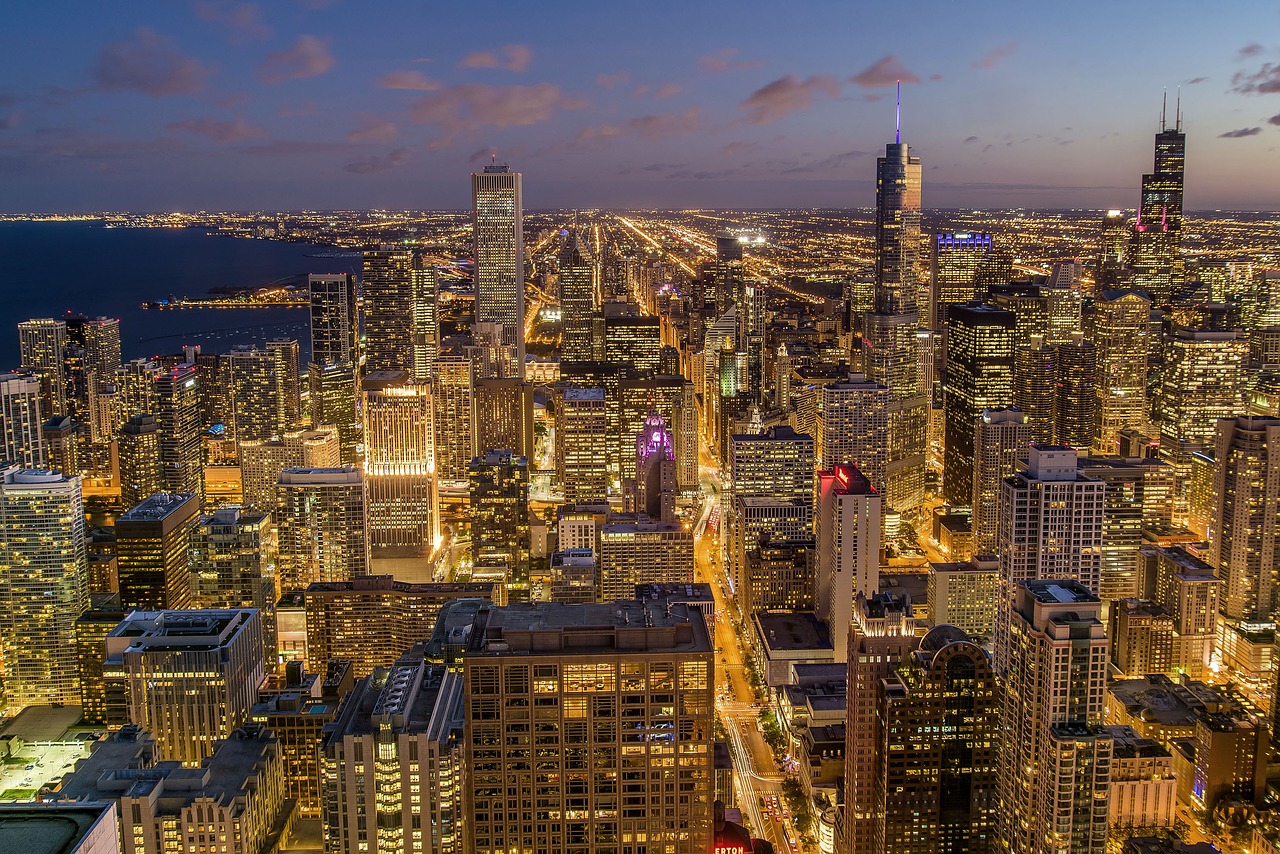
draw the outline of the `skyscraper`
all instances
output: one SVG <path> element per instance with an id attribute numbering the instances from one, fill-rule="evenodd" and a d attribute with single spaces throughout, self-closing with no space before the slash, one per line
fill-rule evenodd
<path id="1" fill-rule="evenodd" d="M 1000 808 L 998 812 L 1001 847 L 1015 854 L 1037 854 L 1048 851 L 1079 854 L 1102 851 L 1106 844 L 1111 738 L 1102 727 L 1108 662 L 1108 643 L 1101 617 L 1102 604 L 1094 592 L 1073 579 L 1021 580 L 1014 586 L 1009 633 L 1004 653 L 1009 663 L 1001 674 L 1005 679 L 1000 727 L 1003 737 L 999 760 Z"/>
<path id="2" fill-rule="evenodd" d="M 494 163 L 485 167 L 483 171 L 471 175 L 473 205 L 472 220 L 475 249 L 475 317 L 477 323 L 497 323 L 502 325 L 502 344 L 515 348 L 516 364 L 506 372 L 507 376 L 522 378 L 525 355 L 524 328 L 524 285 L 525 273 L 523 238 L 521 173 L 511 171 L 508 165 Z"/>
<path id="3" fill-rule="evenodd" d="M 852 463 L 879 490 L 884 488 L 887 470 L 889 413 L 894 404 L 890 390 L 882 384 L 870 381 L 860 374 L 850 374 L 847 380 L 830 383 L 822 388 L 822 399 L 818 417 L 818 466 L 825 471 L 831 471 L 839 464 Z"/>
<path id="4" fill-rule="evenodd" d="M 36 469 L 45 467 L 45 450 L 41 429 L 43 422 L 40 397 L 41 383 L 37 376 L 17 373 L 0 373 L 0 459 L 20 464 L 24 468 Z"/>
<path id="5" fill-rule="evenodd" d="M 949 504 L 964 505 L 972 496 L 974 462 L 974 422 L 985 410 L 1007 407 L 1013 402 L 1013 342 L 1014 316 L 1011 312 L 977 303 L 951 307 L 948 321 L 947 342 L 948 353 L 945 398 L 945 439 L 943 493 Z"/>
<path id="6" fill-rule="evenodd" d="M 530 548 L 529 517 L 529 468 L 527 458 L 514 454 L 509 450 L 491 450 L 481 456 L 474 457 L 469 467 L 469 492 L 471 519 L 471 546 L 473 562 L 477 566 L 482 564 L 504 572 L 508 593 L 515 601 L 528 596 Z"/>
<path id="7" fill-rule="evenodd" d="M 167 492 L 194 494 L 202 501 L 204 496 L 204 481 L 202 445 L 203 426 L 200 413 L 199 385 L 200 381 L 198 367 L 185 363 L 156 376 L 153 385 L 155 412 L 158 429 L 161 473 Z"/>
<path id="8" fill-rule="evenodd" d="M 367 499 L 362 471 L 353 467 L 332 468 L 289 468 L 280 473 L 277 489 L 276 517 L 279 555 L 277 567 L 278 586 L 281 592 L 301 590 L 314 581 L 344 581 L 368 573 L 369 561 Z"/>
<path id="9" fill-rule="evenodd" d="M 1156 305 L 1164 305 L 1180 290 L 1185 280 L 1181 244 L 1186 136 L 1181 131 L 1180 104 L 1175 110 L 1175 125 L 1168 127 L 1166 110 L 1162 109 L 1161 128 L 1155 138 L 1154 171 L 1143 176 L 1140 203 L 1134 229 L 1130 260 L 1132 285 L 1151 294 Z"/>
<path id="10" fill-rule="evenodd" d="M 68 316 L 65 320 L 67 333 L 63 356 L 68 412 L 84 423 L 88 423 L 90 400 L 101 385 L 110 382 L 121 365 L 120 323 L 118 319 L 103 317 L 92 319 L 82 316 Z"/>
<path id="11" fill-rule="evenodd" d="M 736 586 L 742 584 L 745 553 L 755 546 L 755 539 L 766 531 L 778 538 L 811 535 L 815 467 L 813 438 L 780 425 L 760 434 L 736 434 L 731 439 L 727 493 L 721 505 L 725 513 L 723 546 L 727 554 L 730 581 Z M 753 528 L 739 514 L 744 499 L 787 504 L 795 502 L 803 515 L 801 531 Z M 774 514 L 761 514 L 762 521 Z"/>
<path id="12" fill-rule="evenodd" d="M 277 354 L 283 374 L 283 417 L 284 429 L 295 429 L 302 423 L 300 346 L 297 339 L 289 338 L 267 340 L 266 350 Z"/>
<path id="13" fill-rule="evenodd" d="M 1095 427 L 1097 352 L 1093 344 L 1084 341 L 1081 333 L 1075 333 L 1073 340 L 1057 345 L 1055 419 L 1055 440 L 1057 444 L 1086 449 L 1091 446 Z"/>
<path id="14" fill-rule="evenodd" d="M 445 356 L 439 359 L 436 365 L 436 377 L 433 390 L 434 400 L 434 422 L 437 427 L 434 433 L 436 478 L 441 484 L 454 488 L 467 482 L 469 464 L 476 454 L 474 423 L 473 377 L 472 362 L 468 357 Z"/>
<path id="15" fill-rule="evenodd" d="M 121 495 L 122 504 L 126 507 L 132 507 L 140 503 L 153 494 L 162 491 L 164 484 L 160 463 L 159 426 L 153 415 L 134 415 L 120 430 L 117 444 Z"/>
<path id="16" fill-rule="evenodd" d="M 818 489 L 814 522 L 816 563 L 814 597 L 816 615 L 827 622 L 833 638 L 847 638 L 852 617 L 852 608 L 856 596 L 872 597 L 879 589 L 880 545 L 883 509 L 880 496 L 872 483 L 853 464 L 839 464 L 832 469 L 817 472 Z M 842 663 L 848 650 L 844 643 L 836 643 L 835 660 Z"/>
<path id="17" fill-rule="evenodd" d="M 992 555 L 996 553 L 998 533 L 1001 485 L 1004 479 L 1013 475 L 1016 461 L 1025 458 L 1028 446 L 1033 438 L 1027 415 L 1016 407 L 985 410 L 974 422 L 974 462 L 970 505 L 972 513 L 973 554 L 978 555 Z"/>
<path id="18" fill-rule="evenodd" d="M 361 307 L 363 315 L 363 350 L 365 371 L 391 371 L 408 370 L 412 365 L 413 286 L 412 273 L 414 262 L 412 250 L 402 246 L 386 245 L 364 251 L 361 281 Z"/>
<path id="19" fill-rule="evenodd" d="M 313 274 L 309 276 L 310 305 L 311 363 L 323 366 L 355 363 L 358 359 L 358 328 L 355 280 L 349 273 L 336 274 Z"/>
<path id="20" fill-rule="evenodd" d="M 438 273 L 433 263 L 421 256 L 415 256 L 413 267 L 410 272 L 412 320 L 410 326 L 410 343 L 412 359 L 411 374 L 415 382 L 430 382 L 435 375 L 435 366 L 440 353 L 438 294 Z"/>
<path id="21" fill-rule="evenodd" d="M 345 465 L 355 465 L 361 429 L 357 414 L 357 371 L 354 363 L 320 364 L 312 362 L 308 374 L 310 407 L 313 425 L 327 424 L 335 427 L 338 435 L 341 461 Z"/>
<path id="22" fill-rule="evenodd" d="M 190 532 L 190 562 L 194 607 L 208 609 L 251 608 L 259 610 L 265 660 L 274 667 L 276 660 L 276 629 L 274 611 L 278 598 L 272 556 L 274 541 L 269 515 L 258 512 L 243 512 L 237 507 L 220 508 L 212 514 L 199 516 Z"/>
<path id="23" fill-rule="evenodd" d="M 293 393 L 289 387 L 290 369 L 287 348 L 260 349 L 252 345 L 238 345 L 225 357 L 229 375 L 230 421 L 231 435 L 237 442 L 269 439 L 297 426 L 297 412 L 291 414 Z M 291 366 L 296 380 L 296 362 Z"/>
<path id="24" fill-rule="evenodd" d="M 1155 458 L 1079 457 L 1077 470 L 1084 477 L 1104 483 L 1104 508 L 1101 547 L 1099 595 L 1104 603 L 1129 597 L 1147 597 L 1135 563 L 1145 530 L 1172 529 L 1172 501 L 1174 489 L 1174 475 L 1171 467 Z"/>
<path id="25" fill-rule="evenodd" d="M 323 424 L 319 429 L 297 429 L 286 432 L 281 438 L 268 441 L 243 443 L 240 448 L 240 462 L 243 504 L 266 513 L 273 513 L 276 507 L 276 494 L 280 473 L 289 468 L 333 468 L 341 465 L 340 443 L 336 427 Z"/>
<path id="26" fill-rule="evenodd" d="M 424 556 L 433 552 L 439 528 L 434 479 L 432 401 L 430 385 L 410 382 L 408 371 L 402 370 L 371 372 L 364 379 L 363 404 L 365 448 L 364 470 L 367 490 L 370 549 L 376 552 L 382 549 L 413 550 Z"/>
<path id="27" fill-rule="evenodd" d="M 589 362 L 594 360 L 595 347 L 593 331 L 597 304 L 596 266 L 583 249 L 578 231 L 574 229 L 565 236 L 559 262 L 559 281 L 562 335 L 561 362 Z"/>
<path id="28" fill-rule="evenodd" d="M 508 448 L 518 455 L 528 457 L 534 454 L 534 439 L 533 416 L 534 388 L 533 384 L 512 378 L 485 378 L 474 382 L 474 414 L 476 448 Z"/>
<path id="29" fill-rule="evenodd" d="M 557 479 L 561 484 L 565 502 L 570 504 L 587 503 L 607 500 L 610 482 L 605 445 L 608 440 L 608 417 L 606 395 L 604 388 L 586 388 L 566 387 L 560 396 L 556 422 L 556 449 Z"/>
<path id="30" fill-rule="evenodd" d="M 626 597 L 628 589 L 634 594 L 636 584 L 655 583 L 688 584 L 693 580 L 694 558 L 694 542 L 692 533 L 679 523 L 655 520 L 641 515 L 620 514 L 609 516 L 601 528 L 596 577 L 596 601 L 605 603 Z"/>
<path id="31" fill-rule="evenodd" d="M 21 368 L 39 378 L 41 385 L 41 405 L 46 417 L 67 413 L 67 396 L 64 353 L 67 342 L 67 326 L 65 321 L 48 318 L 39 318 L 18 323 Z"/>
<path id="32" fill-rule="evenodd" d="M 643 600 L 595 605 L 534 603 L 480 609 L 464 653 L 464 762 L 470 773 L 463 790 L 467 852 L 552 851 L 610 852 L 621 850 L 619 840 L 644 840 L 641 847 L 681 854 L 701 854 L 711 847 L 711 828 L 714 656 L 704 619 L 691 607 Z M 555 702 L 556 715 L 534 719 L 532 725 L 545 759 L 533 763 L 521 758 L 530 748 L 506 740 L 525 717 L 524 703 Z M 598 628 L 587 634 L 576 630 L 585 624 Z"/>
<path id="33" fill-rule="evenodd" d="M 1280 529 L 1280 419 L 1238 417 L 1220 419 L 1217 423 L 1212 507 L 1210 525 L 1210 562 L 1216 569 L 1221 580 L 1220 605 L 1223 615 L 1231 621 L 1272 621 L 1280 611 L 1280 555 L 1276 548 L 1276 537 Z"/>
<path id="34" fill-rule="evenodd" d="M 942 346 L 935 348 L 934 375 L 940 377 L 945 374 L 945 333 L 951 306 L 985 298 L 985 293 L 979 291 L 976 281 L 977 271 L 992 249 L 992 235 L 987 233 L 964 233 L 943 232 L 930 235 L 930 280 L 928 292 L 927 327 L 942 339 Z"/>
<path id="35" fill-rule="evenodd" d="M 1144 293 L 1131 290 L 1104 290 L 1098 296 L 1087 319 L 1088 336 L 1097 350 L 1097 369 L 1094 447 L 1104 454 L 1114 453 L 1117 448 L 1119 432 L 1127 428 L 1144 429 L 1148 422 L 1146 402 L 1148 334 L 1151 301 Z"/>
<path id="36" fill-rule="evenodd" d="M 1033 335 L 1028 343 L 1019 344 L 1014 350 L 1014 381 L 1013 404 L 1026 415 L 1033 440 L 1045 443 L 1053 442 L 1057 403 L 1056 372 L 1057 348 L 1045 344 L 1043 335 Z"/>
<path id="37" fill-rule="evenodd" d="M 902 406 L 893 416 L 889 428 L 889 455 L 885 494 L 886 504 L 902 513 L 916 509 L 923 501 L 928 414 L 928 403 L 920 382 L 917 349 L 919 266 L 922 167 L 919 158 L 910 156 L 907 144 L 900 143 L 900 129 L 893 144 L 886 145 L 886 155 L 877 159 L 876 221 L 876 278 L 874 310 L 867 315 L 862 345 L 864 371 L 869 379 L 886 385 Z"/>
<path id="38" fill-rule="evenodd" d="M 1099 241 L 1097 265 L 1095 275 L 1095 292 L 1102 293 L 1121 284 L 1128 264 L 1129 247 L 1132 237 L 1132 231 L 1125 211 L 1112 209 L 1106 212 L 1102 221 Z"/>
<path id="39" fill-rule="evenodd" d="M 189 550 L 191 530 L 197 522 L 200 505 L 199 496 L 189 493 L 158 492 L 117 518 L 115 526 L 117 565 L 121 603 L 126 610 L 186 609 L 192 606 L 191 571 Z"/>
<path id="40" fill-rule="evenodd" d="M 77 620 L 90 606 L 85 531 L 80 478 L 43 470 L 23 469 L 12 465 L 3 470 L 0 485 L 0 665 L 10 716 L 28 706 L 53 703 L 80 704 L 80 689 L 75 641 Z"/>

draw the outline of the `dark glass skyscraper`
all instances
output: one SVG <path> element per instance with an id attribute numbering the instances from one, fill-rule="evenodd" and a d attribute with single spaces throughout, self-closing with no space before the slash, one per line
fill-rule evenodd
<path id="1" fill-rule="evenodd" d="M 1007 407 L 1013 403 L 1013 338 L 1015 319 L 1011 312 L 974 302 L 952 308 L 947 329 L 948 352 L 945 397 L 945 444 L 943 492 L 948 503 L 966 505 L 972 495 L 975 421 L 986 410 Z"/>
<path id="2" fill-rule="evenodd" d="M 562 335 L 561 362 L 589 362 L 593 360 L 594 346 L 594 319 L 597 309 L 597 300 L 595 266 L 582 248 L 579 233 L 575 229 L 566 235 L 561 253 L 559 279 Z"/>
<path id="3" fill-rule="evenodd" d="M 1181 132 L 1180 109 L 1175 107 L 1175 126 L 1171 129 L 1167 124 L 1167 113 L 1162 109 L 1160 132 L 1156 134 L 1153 172 L 1143 175 L 1140 204 L 1134 228 L 1131 259 L 1132 285 L 1151 294 L 1156 305 L 1167 303 L 1184 283 L 1184 267 L 1180 252 L 1182 221 L 1185 155 L 1185 133 Z"/>
<path id="4" fill-rule="evenodd" d="M 366 372 L 405 370 L 411 366 L 411 330 L 413 315 L 412 251 L 399 246 L 383 246 L 364 253 L 362 279 L 362 300 L 365 364 Z"/>

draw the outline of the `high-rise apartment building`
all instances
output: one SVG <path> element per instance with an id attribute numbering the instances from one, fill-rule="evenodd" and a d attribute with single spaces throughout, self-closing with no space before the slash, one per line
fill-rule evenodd
<path id="1" fill-rule="evenodd" d="M 362 349 L 366 371 L 406 371 L 412 367 L 413 283 L 414 252 L 405 246 L 384 245 L 364 252 L 361 279 L 361 309 L 363 317 L 363 336 Z"/>
<path id="2" fill-rule="evenodd" d="M 985 555 L 966 562 L 930 563 L 926 593 L 930 619 L 934 626 L 953 625 L 975 638 L 990 639 L 993 635 L 999 598 L 999 561 L 994 555 Z"/>
<path id="3" fill-rule="evenodd" d="M 1217 569 L 1221 584 L 1220 606 L 1224 617 L 1234 621 L 1272 621 L 1280 611 L 1280 553 L 1276 549 L 1276 537 L 1280 529 L 1280 419 L 1244 417 L 1219 419 L 1217 428 L 1212 510 L 1210 520 L 1210 562 Z"/>
<path id="4" fill-rule="evenodd" d="M 380 668 L 360 681 L 344 699 L 335 722 L 326 727 L 320 749 L 324 840 L 327 851 L 366 851 L 372 854 L 439 854 L 463 851 L 462 769 L 462 679 L 456 671 L 426 661 L 422 646 L 416 646 L 386 668 Z"/>
<path id="5" fill-rule="evenodd" d="M 118 318 L 99 317 L 91 319 L 83 316 L 67 316 L 66 320 L 66 344 L 63 350 L 64 374 L 66 378 L 67 412 L 83 423 L 89 420 L 90 401 L 101 386 L 111 382 L 121 365 L 121 349 L 120 322 Z"/>
<path id="6" fill-rule="evenodd" d="M 963 505 L 971 499 L 974 467 L 974 423 L 985 410 L 1006 407 L 1013 403 L 1013 340 L 1014 314 L 978 302 L 950 307 L 947 334 L 947 368 L 945 394 L 945 438 L 943 495 L 950 504 Z"/>
<path id="7" fill-rule="evenodd" d="M 971 497 L 969 501 L 972 513 L 973 554 L 978 555 L 992 555 L 996 553 L 998 533 L 1001 486 L 1005 478 L 1013 475 L 1017 461 L 1026 457 L 1027 449 L 1033 438 L 1031 426 L 1025 413 L 1017 407 L 984 410 L 974 423 L 974 460 Z"/>
<path id="8" fill-rule="evenodd" d="M 1143 540 L 1143 530 L 1166 530 L 1172 528 L 1172 504 L 1175 485 L 1171 466 L 1151 458 L 1079 457 L 1078 470 L 1081 476 L 1104 483 L 1104 504 L 1099 595 L 1103 602 L 1144 595 L 1135 562 Z"/>
<path id="9" fill-rule="evenodd" d="M 834 638 L 844 638 L 848 634 L 855 596 L 871 597 L 879 590 L 880 542 L 883 509 L 880 495 L 868 478 L 854 465 L 842 464 L 817 474 L 818 487 L 814 521 L 816 560 L 814 597 L 817 616 L 826 621 Z M 835 646 L 836 662 L 842 662 L 847 651 L 845 644 L 838 642 Z"/>
<path id="10" fill-rule="evenodd" d="M 1093 591 L 1071 579 L 1020 580 L 1015 586 L 1005 656 L 1007 660 L 1001 717 L 999 840 L 1005 850 L 1027 854 L 1050 851 L 1083 854 L 1104 850 L 1106 842 L 1112 737 L 1101 727 L 1105 708 L 1108 644 L 1101 616 L 1102 604 Z"/>
<path id="11" fill-rule="evenodd" d="M 474 420 L 477 449 L 506 448 L 521 456 L 531 457 L 534 451 L 533 410 L 534 387 L 532 383 L 510 378 L 476 379 L 474 386 Z"/>
<path id="12" fill-rule="evenodd" d="M 204 495 L 204 472 L 202 440 L 204 429 L 200 413 L 199 370 L 195 365 L 183 364 L 157 375 L 154 380 L 154 401 L 160 457 L 161 473 L 166 490 L 170 492 L 195 494 L 202 502 Z"/>
<path id="13" fill-rule="evenodd" d="M 355 279 L 350 273 L 334 274 L 313 274 L 309 276 L 310 307 L 311 363 L 320 366 L 355 364 L 358 360 L 358 327 Z"/>
<path id="14" fill-rule="evenodd" d="M 507 165 L 494 163 L 471 175 L 473 236 L 475 248 L 475 283 L 476 305 L 475 316 L 477 323 L 496 323 L 502 326 L 502 344 L 514 348 L 515 363 L 503 375 L 522 378 L 525 355 L 524 326 L 524 286 L 525 272 L 522 215 L 522 173 L 511 171 Z"/>
<path id="15" fill-rule="evenodd" d="M 597 268 L 582 245 L 580 234 L 575 228 L 565 237 L 559 260 L 559 283 L 562 331 L 561 362 L 588 362 L 595 361 L 594 320 L 598 307 Z"/>
<path id="16" fill-rule="evenodd" d="M 164 488 L 164 483 L 160 464 L 159 425 L 154 415 L 134 415 L 120 430 L 117 446 L 120 477 L 121 500 L 125 507 L 133 507 Z"/>
<path id="17" fill-rule="evenodd" d="M 282 421 L 286 429 L 294 429 L 302 423 L 300 343 L 296 338 L 281 338 L 268 340 L 265 346 L 267 351 L 275 354 L 283 374 L 283 388 Z"/>
<path id="18" fill-rule="evenodd" d="M 1013 405 L 1026 414 L 1033 441 L 1048 443 L 1053 441 L 1057 402 L 1057 348 L 1046 344 L 1043 335 L 1033 335 L 1028 342 L 1019 344 L 1014 351 L 1014 380 Z"/>
<path id="19" fill-rule="evenodd" d="M 759 434 L 735 434 L 730 438 L 729 475 L 725 499 L 721 505 L 725 514 L 725 535 L 723 539 L 731 581 L 736 588 L 743 583 L 743 562 L 746 549 L 754 545 L 754 538 L 745 535 L 746 520 L 737 517 L 741 499 L 756 499 L 769 502 L 796 503 L 802 512 L 808 507 L 805 528 L 797 533 L 776 529 L 769 532 L 784 539 L 794 533 L 802 538 L 811 534 L 812 504 L 814 494 L 815 444 L 812 437 L 780 425 Z M 766 529 L 758 529 L 751 532 L 757 537 Z"/>
<path id="20" fill-rule="evenodd" d="M 831 471 L 839 464 L 855 464 L 879 491 L 884 489 L 887 471 L 889 414 L 895 403 L 886 385 L 867 380 L 862 374 L 850 374 L 846 380 L 827 384 L 821 390 L 822 398 L 818 416 L 818 465 L 822 470 Z"/>
<path id="21" fill-rule="evenodd" d="M 1070 341 L 1058 344 L 1056 349 L 1055 443 L 1083 449 L 1091 448 L 1095 427 L 1097 355 L 1094 345 L 1085 341 L 1081 333 L 1076 332 Z"/>
<path id="22" fill-rule="evenodd" d="M 239 448 L 243 504 L 263 512 L 274 512 L 276 505 L 276 490 L 281 472 L 289 468 L 333 468 L 341 465 L 341 453 L 337 428 L 331 425 L 323 425 L 316 429 L 296 429 L 285 432 L 281 438 L 264 441 L 241 443 Z"/>
<path id="23" fill-rule="evenodd" d="M 194 607 L 206 609 L 232 609 L 251 608 L 259 610 L 263 639 L 264 660 L 274 665 L 276 661 L 275 606 L 278 599 L 272 556 L 274 547 L 270 517 L 265 513 L 243 512 L 239 507 L 227 507 L 199 517 L 190 533 L 190 561 Z"/>
<path id="24" fill-rule="evenodd" d="M 694 543 L 692 533 L 679 523 L 655 520 L 642 515 L 618 514 L 607 518 L 600 530 L 600 551 L 596 564 L 597 601 L 608 602 L 633 595 L 636 584 L 653 583 L 689 583 L 693 580 L 694 558 Z"/>
<path id="25" fill-rule="evenodd" d="M 469 464 L 476 455 L 474 420 L 475 416 L 473 395 L 474 377 L 471 359 L 464 357 L 443 356 L 436 362 L 436 378 L 433 385 L 434 413 L 435 468 L 437 481 L 454 489 L 467 481 Z"/>
<path id="26" fill-rule="evenodd" d="M 155 735 L 161 756 L 193 767 L 214 753 L 216 743 L 230 737 L 235 730 L 247 722 L 264 674 L 261 614 L 252 608 L 221 610 L 133 610 L 106 638 L 105 668 L 122 675 L 128 686 L 129 720 Z"/>
<path id="27" fill-rule="evenodd" d="M 418 256 L 410 273 L 412 306 L 412 321 L 410 327 L 410 339 L 412 360 L 411 373 L 415 382 L 430 382 L 435 375 L 435 367 L 440 352 L 439 329 L 439 297 L 438 274 L 435 266 L 428 259 Z"/>
<path id="28" fill-rule="evenodd" d="M 938 625 L 927 633 L 908 659 L 893 669 L 884 686 L 883 726 L 885 759 L 880 763 L 877 801 L 882 801 L 882 817 L 872 829 L 874 849 L 889 854 L 940 854 L 957 851 L 985 851 L 994 849 L 998 796 L 998 741 L 1000 729 L 999 693 L 988 653 L 964 632 L 952 625 Z"/>
<path id="29" fill-rule="evenodd" d="M 1105 455 L 1116 451 L 1120 431 L 1128 428 L 1145 429 L 1148 423 L 1146 386 L 1147 382 L 1148 325 L 1151 305 L 1150 299 L 1146 294 L 1132 290 L 1104 290 L 1096 299 L 1086 320 L 1088 336 L 1096 348 L 1097 374 L 1095 420 L 1095 448 Z"/>
<path id="30" fill-rule="evenodd" d="M 320 364 L 313 362 L 308 368 L 309 398 L 312 425 L 334 425 L 338 435 L 340 458 L 343 465 L 354 465 L 357 460 L 357 451 L 360 440 L 360 426 L 357 413 L 357 369 L 354 363 Z"/>
<path id="31" fill-rule="evenodd" d="M 117 518 L 115 526 L 117 566 L 121 604 L 127 610 L 185 609 L 192 607 L 190 548 L 191 531 L 197 522 L 200 509 L 199 496 L 188 493 L 158 492 Z"/>
<path id="32" fill-rule="evenodd" d="M 1175 107 L 1175 126 L 1171 129 L 1167 124 L 1167 114 L 1162 109 L 1161 130 L 1155 137 L 1154 171 L 1143 175 L 1140 201 L 1129 254 L 1132 282 L 1135 287 L 1151 294 L 1155 304 L 1164 305 L 1181 289 L 1185 279 L 1181 245 L 1186 136 L 1181 130 L 1180 110 Z"/>
<path id="33" fill-rule="evenodd" d="M 474 564 L 495 567 L 504 572 L 508 592 L 517 600 L 528 593 L 530 552 L 529 509 L 529 472 L 528 459 L 505 449 L 491 449 L 482 456 L 474 457 L 469 468 L 469 500 L 471 523 L 471 551 Z"/>
<path id="34" fill-rule="evenodd" d="M 434 450 L 431 386 L 410 381 L 408 371 L 396 370 L 368 372 L 363 383 L 363 405 L 365 452 L 364 470 L 367 492 L 370 549 L 375 552 L 386 549 L 409 550 L 425 556 L 433 551 L 439 528 L 435 491 L 433 456 Z"/>
<path id="35" fill-rule="evenodd" d="M 48 416 L 67 413 L 67 395 L 64 354 L 67 343 L 67 325 L 65 321 L 48 318 L 39 318 L 18 323 L 21 368 L 39 378 L 41 389 L 41 410 Z"/>
<path id="36" fill-rule="evenodd" d="M 609 429 L 606 390 L 602 388 L 580 388 L 571 386 L 564 389 L 559 397 L 556 416 L 556 450 L 557 478 L 562 486 L 565 502 L 570 504 L 589 503 L 607 500 L 610 482 L 606 451 Z"/>
<path id="37" fill-rule="evenodd" d="M 75 641 L 77 619 L 90 607 L 85 530 L 80 478 L 46 470 L 30 470 L 11 465 L 3 470 L 0 485 L 0 666 L 8 712 L 13 715 L 27 706 L 53 703 L 80 704 L 80 690 Z"/>
<path id="38" fill-rule="evenodd" d="M 702 854 L 711 844 L 714 654 L 703 616 L 689 606 L 645 600 L 594 605 L 534 603 L 479 610 L 464 655 L 464 779 L 465 850 L 482 854 L 516 851 L 618 852 L 630 844 L 680 854 Z M 537 763 L 520 758 L 531 748 L 509 741 L 507 734 L 531 725 L 534 748 L 545 754 Z"/>
<path id="39" fill-rule="evenodd" d="M 278 545 L 277 579 L 279 590 L 283 593 L 299 590 L 316 581 L 345 581 L 368 573 L 369 561 L 367 498 L 363 472 L 353 467 L 317 468 L 297 468 L 283 469 L 277 483 L 276 517 Z"/>
<path id="40" fill-rule="evenodd" d="M 295 390 L 290 388 L 291 371 L 296 375 L 297 366 L 288 364 L 288 348 L 260 349 L 253 345 L 238 345 L 225 357 L 228 374 L 228 392 L 231 437 L 238 441 L 267 440 L 297 426 L 297 412 L 291 412 Z"/>
<path id="41" fill-rule="evenodd" d="M 81 473 L 79 444 L 82 428 L 68 414 L 47 419 L 41 426 L 40 430 L 45 459 L 44 465 L 39 467 L 61 472 L 71 475 Z"/>
<path id="42" fill-rule="evenodd" d="M 41 407 L 41 384 L 39 378 L 33 374 L 0 373 L 0 459 L 31 469 L 43 468 L 46 462 L 44 445 L 41 428 L 44 422 Z"/>

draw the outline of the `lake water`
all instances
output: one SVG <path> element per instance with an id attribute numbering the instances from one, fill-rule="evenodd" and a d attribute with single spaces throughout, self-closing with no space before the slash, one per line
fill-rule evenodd
<path id="1" fill-rule="evenodd" d="M 304 365 L 309 355 L 308 319 L 305 310 L 280 308 L 235 310 L 219 309 L 155 311 L 141 309 L 141 303 L 166 297 L 206 297 L 210 288 L 259 286 L 313 272 L 358 272 L 359 259 L 307 257 L 335 250 L 306 244 L 206 236 L 204 229 L 110 228 L 87 222 L 0 222 L 0 370 L 19 365 L 17 323 L 32 318 L 62 316 L 69 312 L 121 318 L 122 358 L 129 359 L 179 351 L 185 344 L 199 344 L 205 352 L 228 352 L 234 344 L 261 342 L 278 337 L 297 337 Z"/>

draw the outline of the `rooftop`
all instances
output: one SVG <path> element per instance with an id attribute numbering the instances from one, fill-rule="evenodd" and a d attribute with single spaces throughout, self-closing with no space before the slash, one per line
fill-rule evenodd
<path id="1" fill-rule="evenodd" d="M 426 731 L 434 740 L 443 741 L 462 723 L 462 683 L 457 673 L 427 660 L 425 645 L 419 644 L 408 651 L 389 668 L 378 668 L 368 677 L 359 682 L 343 701 L 336 720 L 325 727 L 325 744 L 348 735 L 359 736 L 377 732 L 384 723 L 396 732 L 419 733 Z"/>
<path id="2" fill-rule="evenodd" d="M 476 614 L 467 648 L 467 655 L 543 653 L 556 655 L 573 654 L 597 654 L 619 650 L 638 652 L 711 652 L 711 643 L 704 618 L 695 607 L 683 603 L 619 600 L 611 603 L 567 604 L 552 602 L 512 603 L 504 607 L 481 607 Z"/>
<path id="3" fill-rule="evenodd" d="M 34 854 L 74 854 L 98 822 L 103 821 L 115 828 L 114 804 L 0 804 L 0 851 Z"/>
<path id="4" fill-rule="evenodd" d="M 1040 603 L 1050 604 L 1100 603 L 1099 598 L 1076 580 L 1069 579 L 1059 580 L 1034 580 L 1018 583 Z"/>
<path id="5" fill-rule="evenodd" d="M 117 520 L 117 527 L 120 523 L 161 521 L 176 513 L 189 510 L 194 513 L 198 508 L 198 502 L 194 494 L 160 492 L 152 495 L 122 515 Z"/>
<path id="6" fill-rule="evenodd" d="M 793 612 L 757 612 L 751 619 L 756 623 L 758 633 L 771 650 L 814 650 L 833 649 L 830 632 L 827 625 L 812 612 L 802 611 Z"/>

